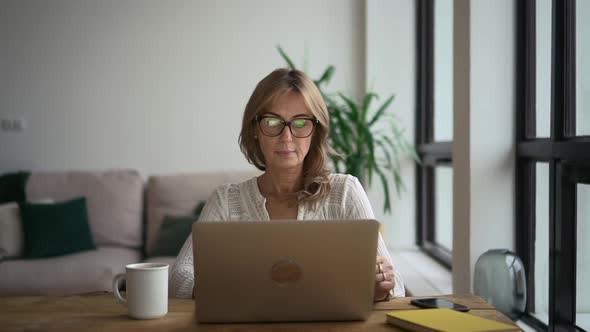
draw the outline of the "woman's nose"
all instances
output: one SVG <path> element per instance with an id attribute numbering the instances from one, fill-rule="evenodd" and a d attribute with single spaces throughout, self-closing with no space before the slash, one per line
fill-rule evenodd
<path id="1" fill-rule="evenodd" d="M 280 135 L 280 141 L 292 141 L 292 134 L 289 126 L 285 126 L 283 131 Z"/>

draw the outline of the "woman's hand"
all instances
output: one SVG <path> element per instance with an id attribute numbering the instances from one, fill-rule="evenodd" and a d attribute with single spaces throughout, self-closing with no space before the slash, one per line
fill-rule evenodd
<path id="1" fill-rule="evenodd" d="M 395 280 L 394 276 L 393 267 L 389 261 L 385 257 L 381 256 L 377 256 L 375 268 L 376 276 L 374 295 L 374 300 L 378 301 L 389 300 L 390 291 L 395 287 Z"/>

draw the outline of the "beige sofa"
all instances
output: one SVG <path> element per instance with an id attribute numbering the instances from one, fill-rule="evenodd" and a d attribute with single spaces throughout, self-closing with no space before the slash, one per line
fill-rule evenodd
<path id="1" fill-rule="evenodd" d="M 26 185 L 26 196 L 29 201 L 49 199 L 59 202 L 82 196 L 86 197 L 89 224 L 98 250 L 80 252 L 72 254 L 42 259 L 19 259 L 0 262 L 0 296 L 13 295 L 63 295 L 101 291 L 110 291 L 113 277 L 117 274 L 123 272 L 126 264 L 144 261 L 173 263 L 176 257 L 152 257 L 161 225 L 165 215 L 189 215 L 199 201 L 206 200 L 214 188 L 224 183 L 241 181 L 260 174 L 255 171 L 203 173 L 151 176 L 145 181 L 136 170 L 110 170 L 109 171 L 32 173 Z"/>

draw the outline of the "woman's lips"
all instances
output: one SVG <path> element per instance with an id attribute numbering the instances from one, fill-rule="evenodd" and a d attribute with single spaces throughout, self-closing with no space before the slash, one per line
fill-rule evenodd
<path id="1" fill-rule="evenodd" d="M 296 152 L 293 150 L 278 150 L 276 151 L 275 152 L 275 153 L 281 156 L 290 156 L 288 155 L 292 154 Z"/>

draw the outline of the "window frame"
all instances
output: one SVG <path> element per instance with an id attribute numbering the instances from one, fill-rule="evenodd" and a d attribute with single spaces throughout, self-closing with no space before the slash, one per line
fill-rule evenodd
<path id="1" fill-rule="evenodd" d="M 435 202 L 435 167 L 452 167 L 452 141 L 434 141 L 434 0 L 418 0 L 416 13 L 417 49 L 417 61 L 416 102 L 417 106 L 415 140 L 417 151 L 423 163 L 416 165 L 416 244 L 429 255 L 446 267 L 450 269 L 452 264 L 452 252 L 435 242 L 436 231 L 435 224 L 436 209 Z"/>
<path id="2" fill-rule="evenodd" d="M 536 0 L 516 1 L 517 25 L 516 51 L 517 73 L 517 86 L 516 135 L 517 141 L 515 191 L 516 249 L 524 264 L 527 275 L 527 305 L 526 312 L 522 319 L 537 330 L 561 331 L 579 329 L 575 324 L 576 304 L 576 183 L 584 183 L 590 175 L 590 153 L 583 153 L 590 150 L 590 136 L 575 136 L 576 125 L 575 66 L 575 1 L 552 0 L 551 109 L 551 129 L 549 138 L 536 138 L 535 86 L 536 80 Z M 530 314 L 535 311 L 534 245 L 535 241 L 536 179 L 535 162 L 549 162 L 549 168 L 549 275 L 549 322 L 545 324 Z"/>

